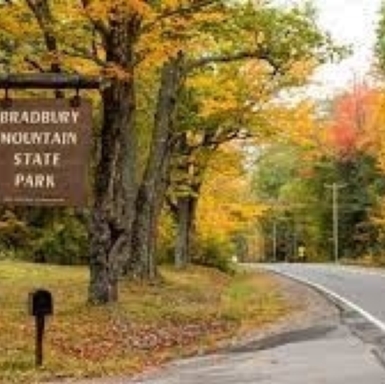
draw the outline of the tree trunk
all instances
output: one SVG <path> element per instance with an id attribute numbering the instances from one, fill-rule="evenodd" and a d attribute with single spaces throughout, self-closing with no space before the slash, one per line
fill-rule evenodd
<path id="1" fill-rule="evenodd" d="M 177 196 L 176 201 L 173 205 L 172 214 L 177 229 L 174 253 L 174 260 L 176 268 L 183 269 L 190 263 L 196 242 L 196 212 L 204 176 L 210 157 L 211 149 L 203 147 L 207 139 L 211 133 L 207 133 L 202 140 L 202 145 L 200 148 L 189 146 L 186 134 L 179 136 L 177 145 L 173 154 L 178 160 L 174 162 L 178 165 L 174 171 L 183 176 L 180 185 L 174 186 L 174 191 Z"/>
<path id="2" fill-rule="evenodd" d="M 129 17 L 115 15 L 110 22 L 110 32 L 106 38 L 105 46 L 107 61 L 119 66 L 125 70 L 127 75 L 124 79 L 118 75 L 111 80 L 111 85 L 102 92 L 104 117 L 100 138 L 99 156 L 96 168 L 94 191 L 95 195 L 94 205 L 90 228 L 90 275 L 89 300 L 94 303 L 101 304 L 116 301 L 118 297 L 118 280 L 124 259 L 128 257 L 126 253 L 129 247 L 134 207 L 137 190 L 135 181 L 136 161 L 135 155 L 136 151 L 135 102 L 134 61 L 134 49 L 135 37 L 139 27 L 139 20 L 134 16 Z"/>
<path id="3" fill-rule="evenodd" d="M 175 248 L 175 266 L 179 269 L 185 269 L 190 262 L 191 262 L 192 250 L 195 239 L 195 220 L 197 200 L 194 196 L 182 196 L 177 199 L 177 207 L 176 218 L 177 230 Z"/>
<path id="4" fill-rule="evenodd" d="M 157 271 L 155 257 L 158 225 L 167 187 L 168 174 L 170 170 L 170 161 L 172 150 L 173 127 L 176 109 L 176 104 L 183 79 L 183 58 L 180 54 L 177 58 L 172 58 L 162 67 L 160 86 L 154 124 L 154 129 L 150 153 L 142 183 L 139 189 L 136 205 L 136 214 L 133 226 L 131 256 L 130 264 L 126 271 L 138 279 L 150 281 L 157 277 Z"/>

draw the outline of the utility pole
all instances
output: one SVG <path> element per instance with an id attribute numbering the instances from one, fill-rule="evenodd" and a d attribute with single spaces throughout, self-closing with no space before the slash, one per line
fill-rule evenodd
<path id="1" fill-rule="evenodd" d="M 273 227 L 273 261 L 276 262 L 277 262 L 277 225 L 276 218 L 274 218 Z"/>
<path id="2" fill-rule="evenodd" d="M 297 230 L 295 224 L 293 226 L 292 246 L 292 260 L 295 261 L 298 257 L 298 249 L 297 251 L 298 245 L 298 235 Z M 285 260 L 288 261 L 290 260 Z"/>
<path id="3" fill-rule="evenodd" d="M 332 197 L 333 219 L 333 233 L 334 255 L 334 259 L 335 263 L 339 263 L 339 215 L 338 198 L 338 194 L 339 190 L 347 186 L 344 184 L 333 183 L 332 185 L 326 185 L 325 183 L 325 187 L 333 189 L 332 190 Z"/>

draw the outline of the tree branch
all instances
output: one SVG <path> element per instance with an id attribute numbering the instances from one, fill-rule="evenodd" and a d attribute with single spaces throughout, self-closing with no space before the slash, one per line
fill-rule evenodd
<path id="1" fill-rule="evenodd" d="M 26 56 L 28 57 L 25 57 L 24 61 L 28 64 L 33 68 L 38 71 L 43 73 L 47 71 L 35 60 L 30 57 Z"/>
<path id="2" fill-rule="evenodd" d="M 274 74 L 278 73 L 281 69 L 280 65 L 276 62 L 273 59 L 269 54 L 269 52 L 265 49 L 260 48 L 255 50 L 246 50 L 238 52 L 226 54 L 221 54 L 203 57 L 203 58 L 191 61 L 187 64 L 186 69 L 187 72 L 191 71 L 195 69 L 200 68 L 206 65 L 216 63 L 230 63 L 250 59 L 254 59 L 266 61 L 274 70 Z"/>
<path id="3" fill-rule="evenodd" d="M 100 19 L 96 19 L 92 17 L 89 13 L 87 9 L 91 4 L 92 0 L 81 0 L 81 3 L 88 19 L 101 36 L 104 42 L 106 41 L 109 34 L 109 30 L 107 25 Z"/>
<path id="4" fill-rule="evenodd" d="M 58 46 L 57 39 L 54 33 L 53 28 L 54 21 L 49 4 L 49 0 L 25 0 L 28 6 L 34 15 L 42 33 L 47 51 L 52 54 L 56 58 L 52 62 L 50 66 L 50 72 L 57 73 L 61 73 L 62 69 L 60 64 L 57 59 L 58 50 Z M 57 98 L 61 98 L 65 95 L 59 90 L 56 90 L 55 94 Z"/>

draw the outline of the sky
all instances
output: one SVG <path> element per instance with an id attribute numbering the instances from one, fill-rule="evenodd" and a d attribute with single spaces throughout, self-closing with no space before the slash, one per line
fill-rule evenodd
<path id="1" fill-rule="evenodd" d="M 353 50 L 353 55 L 340 63 L 332 65 L 327 65 L 317 71 L 314 80 L 326 92 L 333 92 L 346 87 L 353 82 L 362 80 L 370 71 L 373 60 L 373 54 L 376 36 L 375 36 L 378 19 L 378 12 L 380 8 L 382 0 L 313 0 L 319 11 L 319 23 L 322 28 L 329 30 L 332 35 L 337 42 L 351 45 Z"/>
<path id="2" fill-rule="evenodd" d="M 319 24 L 321 28 L 329 31 L 332 35 L 336 42 L 352 46 L 353 52 L 352 56 L 337 64 L 326 65 L 318 69 L 313 79 L 313 86 L 310 87 L 310 93 L 322 98 L 329 96 L 346 88 L 355 81 L 360 81 L 365 78 L 370 71 L 373 57 L 373 53 L 375 42 L 375 36 L 378 18 L 378 12 L 380 8 L 382 0 L 313 0 L 313 2 L 318 9 L 319 13 Z M 301 0 L 276 0 L 280 3 L 299 3 L 304 2 Z"/>

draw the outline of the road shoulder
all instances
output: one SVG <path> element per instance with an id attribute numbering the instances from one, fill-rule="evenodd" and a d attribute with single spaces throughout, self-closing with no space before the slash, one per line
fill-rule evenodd
<path id="1" fill-rule="evenodd" d="M 346 317 L 344 311 L 314 289 L 278 275 L 274 275 L 275 282 L 284 296 L 296 310 L 285 318 L 260 330 L 252 332 L 241 338 L 234 339 L 215 354 L 175 361 L 153 372 L 129 379 L 124 377 L 99 380 L 82 381 L 81 384 L 196 384 L 200 382 L 207 384 L 247 384 L 257 382 L 263 384 L 299 384 L 318 383 L 341 384 L 361 384 L 365 382 L 372 384 L 382 384 L 385 379 L 385 371 L 378 362 L 371 345 L 355 335 L 348 320 L 353 318 L 351 313 Z"/>

